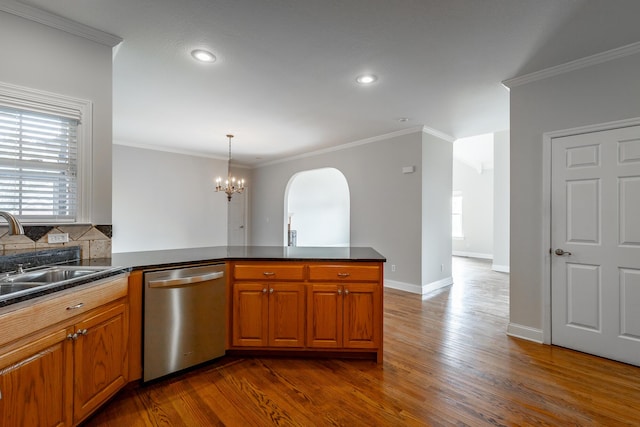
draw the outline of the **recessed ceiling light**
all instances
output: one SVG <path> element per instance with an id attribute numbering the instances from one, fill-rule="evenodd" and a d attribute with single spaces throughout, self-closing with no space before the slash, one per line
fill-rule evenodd
<path id="1" fill-rule="evenodd" d="M 211 52 L 204 50 L 200 49 L 196 49 L 191 52 L 191 55 L 197 60 L 203 62 L 207 62 L 211 63 L 216 61 L 216 57 Z"/>
<path id="2" fill-rule="evenodd" d="M 359 83 L 365 85 L 371 84 L 377 81 L 377 76 L 376 76 L 372 74 L 364 74 L 357 77 L 356 80 Z"/>

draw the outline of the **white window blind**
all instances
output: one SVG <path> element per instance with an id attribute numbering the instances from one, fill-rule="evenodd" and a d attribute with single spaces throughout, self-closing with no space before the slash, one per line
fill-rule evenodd
<path id="1" fill-rule="evenodd" d="M 81 111 L 66 109 L 48 111 L 42 108 L 24 109 L 15 107 L 6 102 L 0 102 L 0 210 L 9 211 L 24 220 L 73 222 L 77 220 L 78 204 L 78 128 Z"/>

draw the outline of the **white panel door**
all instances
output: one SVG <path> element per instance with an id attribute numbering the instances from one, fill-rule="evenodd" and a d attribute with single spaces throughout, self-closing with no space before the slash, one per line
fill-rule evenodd
<path id="1" fill-rule="evenodd" d="M 246 245 L 246 199 L 247 189 L 246 191 L 240 194 L 234 194 L 228 204 L 228 236 L 227 244 L 230 246 L 242 246 Z"/>
<path id="2" fill-rule="evenodd" d="M 552 139 L 552 200 L 551 225 L 552 259 L 551 266 L 552 278 L 552 344 L 562 346 L 640 366 L 640 126 L 631 127 Z"/>

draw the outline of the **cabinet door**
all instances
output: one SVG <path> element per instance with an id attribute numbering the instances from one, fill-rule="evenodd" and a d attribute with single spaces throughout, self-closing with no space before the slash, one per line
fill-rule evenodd
<path id="1" fill-rule="evenodd" d="M 233 337 L 232 344 L 235 346 L 258 347 L 266 346 L 268 343 L 268 285 L 256 283 L 235 283 L 233 286 L 233 306 L 232 321 Z"/>
<path id="2" fill-rule="evenodd" d="M 70 426 L 72 422 L 73 357 L 71 340 L 66 337 L 72 331 L 59 328 L 49 334 L 26 345 L 6 352 L 0 356 L 0 426 L 19 426 L 24 427 L 35 426 Z"/>
<path id="3" fill-rule="evenodd" d="M 268 334 L 269 338 L 269 346 L 276 347 L 304 347 L 305 306 L 304 289 L 304 284 L 288 284 L 278 283 L 276 284 L 269 284 L 269 330 Z"/>
<path id="4" fill-rule="evenodd" d="M 75 325 L 78 336 L 74 344 L 75 371 L 74 378 L 75 391 L 74 396 L 74 423 L 82 420 L 102 403 L 113 395 L 128 382 L 128 305 L 124 302 L 120 302 L 101 309 L 96 309 L 95 313 Z"/>
<path id="5" fill-rule="evenodd" d="M 343 299 L 343 330 L 344 336 L 343 347 L 348 348 L 372 349 L 378 348 L 380 344 L 381 328 L 382 328 L 380 306 L 381 308 L 380 293 L 380 286 L 377 284 L 353 284 L 344 284 Z"/>
<path id="6" fill-rule="evenodd" d="M 337 348 L 342 347 L 343 335 L 343 308 L 342 285 L 334 284 L 314 284 L 309 286 L 307 296 L 307 346 L 318 348 Z"/>

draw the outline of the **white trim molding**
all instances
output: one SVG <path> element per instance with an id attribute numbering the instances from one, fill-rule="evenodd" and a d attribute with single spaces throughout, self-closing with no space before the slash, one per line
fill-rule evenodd
<path id="1" fill-rule="evenodd" d="M 509 273 L 510 271 L 510 266 L 508 265 L 502 265 L 492 264 L 491 269 L 494 271 L 504 273 Z"/>
<path id="2" fill-rule="evenodd" d="M 384 279 L 384 287 L 395 289 L 411 293 L 421 295 L 421 288 L 419 285 L 402 282 L 392 280 Z"/>
<path id="3" fill-rule="evenodd" d="M 94 28 L 32 6 L 27 5 L 14 0 L 0 0 L 0 10 L 62 31 L 111 47 L 115 47 L 124 40 L 120 37 L 116 36 Z"/>
<path id="4" fill-rule="evenodd" d="M 502 84 L 509 89 L 526 84 L 577 70 L 639 53 L 640 53 L 640 42 L 636 42 L 627 45 L 565 63 L 534 72 L 504 80 Z"/>
<path id="5" fill-rule="evenodd" d="M 487 259 L 493 259 L 493 254 L 480 253 L 463 251 L 452 251 L 452 255 L 455 256 L 472 258 Z"/>
<path id="6" fill-rule="evenodd" d="M 450 276 L 443 279 L 433 282 L 427 284 L 423 284 L 421 290 L 423 296 L 429 293 L 439 290 L 448 286 L 453 285 L 453 277 Z"/>
<path id="7" fill-rule="evenodd" d="M 406 129 L 372 137 L 336 146 L 301 154 L 262 163 L 255 166 L 257 168 L 268 166 L 290 161 L 316 156 L 322 154 L 334 152 L 343 150 L 396 137 L 419 132 L 429 134 L 452 143 L 456 140 L 451 136 L 431 128 L 424 126 L 417 126 Z"/>
<path id="8" fill-rule="evenodd" d="M 420 285 L 413 284 L 391 280 L 385 279 L 384 282 L 384 287 L 395 289 L 419 295 L 425 295 L 438 290 L 444 288 L 453 284 L 453 279 L 451 276 L 446 278 L 420 286 Z"/>
<path id="9" fill-rule="evenodd" d="M 509 323 L 507 330 L 507 335 L 513 337 L 520 338 L 526 340 L 531 341 L 542 344 L 543 342 L 543 331 L 540 329 L 533 328 L 526 326 L 513 323 Z"/>

